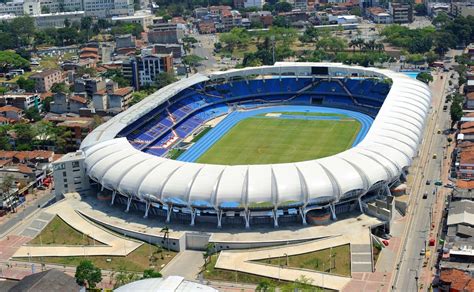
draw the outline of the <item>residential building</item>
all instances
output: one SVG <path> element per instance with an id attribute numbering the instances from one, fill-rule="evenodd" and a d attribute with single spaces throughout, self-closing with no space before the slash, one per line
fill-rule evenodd
<path id="1" fill-rule="evenodd" d="M 445 269 L 441 269 L 439 276 L 438 290 L 441 292 L 474 291 L 474 279 L 471 273 L 457 269 L 451 268 L 447 268 Z"/>
<path id="2" fill-rule="evenodd" d="M 41 7 L 43 7 L 48 10 L 49 10 L 50 13 L 59 13 L 65 11 L 70 11 L 68 12 L 77 11 L 84 11 L 83 1 L 81 0 L 70 0 L 66 1 L 50 0 L 40 0 L 41 4 Z"/>
<path id="3" fill-rule="evenodd" d="M 395 23 L 409 23 L 413 22 L 413 8 L 412 4 L 408 3 L 390 2 L 389 1 L 389 6 L 390 14 L 392 15 L 394 24 Z"/>
<path id="4" fill-rule="evenodd" d="M 470 92 L 466 94 L 466 108 L 469 109 L 474 109 L 474 92 Z"/>
<path id="5" fill-rule="evenodd" d="M 389 24 L 393 22 L 393 18 L 390 14 L 386 12 L 386 10 L 380 7 L 371 7 L 367 9 L 368 18 L 369 17 L 374 23 L 381 24 Z"/>
<path id="6" fill-rule="evenodd" d="M 429 2 L 431 3 L 427 3 L 427 14 L 432 17 L 436 17 L 439 13 L 443 12 L 448 14 L 449 12 L 450 14 L 451 6 L 449 3 L 441 3 L 437 2 L 433 3 Z"/>
<path id="7" fill-rule="evenodd" d="M 21 291 L 28 292 L 33 291 L 66 292 L 81 291 L 81 287 L 76 283 L 75 278 L 67 274 L 55 269 L 51 269 L 26 276 L 7 291 Z"/>
<path id="8" fill-rule="evenodd" d="M 115 37 L 116 49 L 129 48 L 135 48 L 136 46 L 135 42 L 136 40 L 135 36 L 134 36 L 131 34 L 127 34 L 123 35 L 119 35 Z"/>
<path id="9" fill-rule="evenodd" d="M 251 12 L 248 17 L 251 23 L 258 23 L 262 24 L 264 28 L 271 26 L 273 21 L 273 17 L 270 11 L 258 11 L 256 12 Z"/>
<path id="10" fill-rule="evenodd" d="M 304 11 L 308 10 L 308 0 L 293 0 L 292 6 L 293 4 L 293 9 L 301 10 Z"/>
<path id="11" fill-rule="evenodd" d="M 118 16 L 126 16 L 126 15 L 130 16 L 134 15 L 134 0 L 111 0 L 107 1 L 99 0 L 83 0 L 83 9 L 87 16 L 92 16 L 100 18 Z"/>
<path id="12" fill-rule="evenodd" d="M 55 188 L 54 192 L 57 199 L 61 199 L 65 193 L 75 192 L 82 193 L 88 191 L 90 188 L 90 182 L 89 178 L 84 171 L 85 167 L 84 164 L 85 156 L 83 152 L 79 150 L 79 151 L 69 153 L 63 156 L 58 160 L 53 163 L 53 176 L 55 184 Z"/>
<path id="13" fill-rule="evenodd" d="M 460 2 L 451 2 L 450 11 L 451 15 L 454 17 L 462 16 L 465 17 L 470 16 L 474 16 L 474 3 L 470 2 L 462 2 L 458 1 Z"/>
<path id="14" fill-rule="evenodd" d="M 115 16 L 111 18 L 113 24 L 114 23 L 118 22 L 123 23 L 129 23 L 138 24 L 142 27 L 144 31 L 148 31 L 149 29 L 153 24 L 154 15 L 149 13 L 138 12 L 133 15 L 121 16 Z"/>
<path id="15" fill-rule="evenodd" d="M 0 4 L 0 14 L 12 14 L 17 16 L 26 15 L 36 15 L 41 13 L 41 5 L 39 0 L 28 0 L 22 1 L 15 1 L 7 2 Z"/>
<path id="16" fill-rule="evenodd" d="M 242 17 L 239 11 L 235 10 L 224 10 L 226 11 L 222 11 L 221 19 L 222 29 L 221 31 L 226 32 L 230 31 L 232 28 L 236 27 L 240 27 L 242 24 Z"/>
<path id="17" fill-rule="evenodd" d="M 299 10 L 292 10 L 294 11 L 287 12 L 283 12 L 278 14 L 278 16 L 281 16 L 285 18 L 289 23 L 293 23 L 301 21 L 307 21 L 308 19 L 308 15 L 306 12 Z"/>
<path id="18" fill-rule="evenodd" d="M 195 8 L 194 11 L 194 15 L 196 19 L 200 19 L 209 14 L 209 12 L 208 8 L 202 7 L 198 7 L 200 8 Z"/>
<path id="19" fill-rule="evenodd" d="M 173 68 L 173 58 L 172 54 L 151 54 L 135 57 L 133 57 L 127 61 L 123 63 L 122 68 L 122 72 L 124 77 L 128 79 L 132 80 L 132 84 L 135 89 L 139 90 L 140 86 L 151 85 L 155 80 L 158 74 L 165 72 L 172 72 Z"/>
<path id="20" fill-rule="evenodd" d="M 234 0 L 233 3 L 235 8 L 239 9 L 240 8 L 262 8 L 265 3 L 265 1 L 263 0 Z"/>
<path id="21" fill-rule="evenodd" d="M 85 16 L 85 11 L 73 11 L 71 12 L 60 12 L 44 14 L 40 14 L 32 16 L 35 22 L 36 27 L 40 29 L 49 28 L 61 28 L 65 27 L 65 22 L 66 18 L 70 23 L 76 22 L 80 23 L 81 19 Z"/>
<path id="22" fill-rule="evenodd" d="M 79 114 L 81 108 L 87 108 L 88 104 L 88 100 L 85 97 L 77 95 L 72 95 L 61 93 L 56 93 L 54 96 L 54 100 L 50 104 L 50 112 L 59 114 L 68 113 L 74 113 Z"/>
<path id="23" fill-rule="evenodd" d="M 152 25 L 154 26 L 149 30 L 147 34 L 148 38 L 148 42 L 151 44 L 160 43 L 158 44 L 176 43 L 180 43 L 182 38 L 184 35 L 184 31 L 181 24 L 171 23 L 160 23 Z"/>
<path id="24" fill-rule="evenodd" d="M 24 113 L 22 109 L 13 106 L 8 105 L 0 107 L 0 117 L 2 117 L 9 120 L 10 121 L 17 122 L 22 120 L 24 116 Z"/>
<path id="25" fill-rule="evenodd" d="M 74 151 L 78 149 L 83 139 L 93 130 L 95 123 L 93 117 L 77 117 L 66 115 L 50 115 L 44 119 L 58 126 L 64 127 L 69 129 L 72 133 L 72 137 L 67 139 L 67 148 Z"/>
<path id="26" fill-rule="evenodd" d="M 200 34 L 213 34 L 217 32 L 215 24 L 213 21 L 202 21 L 198 23 L 198 30 Z"/>
<path id="27" fill-rule="evenodd" d="M 36 184 L 40 184 L 47 175 L 50 168 L 50 164 L 54 161 L 55 155 L 53 151 L 36 150 L 34 151 L 0 151 L 0 182 L 5 176 L 9 175 L 13 176 L 16 181 L 24 183 L 25 185 L 31 183 Z"/>
<path id="28" fill-rule="evenodd" d="M 14 93 L 9 93 L 0 96 L 0 106 L 10 105 L 21 109 L 25 111 L 31 108 L 35 108 L 41 112 L 42 110 L 42 104 L 41 99 L 39 94 L 33 93 L 16 94 Z"/>
<path id="29" fill-rule="evenodd" d="M 44 71 L 36 73 L 30 76 L 29 79 L 35 81 L 35 90 L 40 93 L 50 92 L 52 86 L 56 83 L 60 83 L 64 81 L 63 75 L 62 75 L 61 71 L 54 69 L 49 69 Z"/>
<path id="30" fill-rule="evenodd" d="M 93 94 L 101 90 L 105 90 L 106 86 L 106 84 L 105 80 L 99 77 L 90 77 L 89 75 L 85 75 L 80 78 L 77 78 L 74 82 L 74 92 L 79 93 L 85 93 L 87 97 L 92 98 Z"/>
<path id="31" fill-rule="evenodd" d="M 93 106 L 96 112 L 104 112 L 114 114 L 118 113 L 128 108 L 130 102 L 132 98 L 133 88 L 129 87 L 119 88 L 113 87 L 113 88 L 105 90 L 100 91 L 94 94 L 93 99 Z"/>
<path id="32" fill-rule="evenodd" d="M 100 59 L 99 49 L 97 45 L 97 47 L 95 46 L 89 45 L 82 48 L 81 49 L 79 55 L 80 60 L 91 60 L 95 62 L 98 62 Z"/>
<path id="33" fill-rule="evenodd" d="M 382 6 L 380 4 L 381 1 L 379 0 L 360 0 L 359 3 L 359 5 L 362 11 L 365 12 L 367 8 L 374 7 L 378 7 Z"/>
<path id="34" fill-rule="evenodd" d="M 153 48 L 154 53 L 159 54 L 172 54 L 173 58 L 175 62 L 180 59 L 181 59 L 184 54 L 184 49 L 182 44 L 155 44 L 154 43 Z"/>

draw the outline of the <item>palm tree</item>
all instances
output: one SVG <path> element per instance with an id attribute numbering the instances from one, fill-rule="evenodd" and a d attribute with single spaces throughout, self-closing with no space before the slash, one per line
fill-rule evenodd
<path id="1" fill-rule="evenodd" d="M 168 226 L 166 226 L 160 230 L 160 233 L 164 233 L 164 239 L 166 242 L 167 247 L 168 251 L 169 252 L 170 252 L 169 235 L 169 230 Z"/>

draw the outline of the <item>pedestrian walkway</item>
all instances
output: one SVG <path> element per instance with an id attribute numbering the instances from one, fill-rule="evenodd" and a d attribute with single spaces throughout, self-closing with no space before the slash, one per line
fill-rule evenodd
<path id="1" fill-rule="evenodd" d="M 55 216 L 56 215 L 46 212 L 42 212 L 40 215 L 31 222 L 30 223 L 28 227 L 23 230 L 20 234 L 20 235 L 29 237 L 33 238 L 37 236 L 41 231 Z"/>
<path id="2" fill-rule="evenodd" d="M 340 290 L 350 282 L 351 278 L 304 269 L 281 267 L 254 262 L 254 261 L 263 259 L 289 256 L 307 253 L 325 249 L 336 246 L 354 243 L 361 245 L 366 244 L 370 239 L 370 235 L 367 228 L 359 233 L 350 235 L 342 235 L 314 241 L 297 244 L 287 245 L 279 247 L 265 248 L 254 250 L 222 251 L 218 259 L 215 267 L 222 269 L 240 271 L 261 276 L 288 281 L 294 281 L 303 276 L 309 279 L 314 285 L 336 290 Z"/>
<path id="3" fill-rule="evenodd" d="M 46 245 L 40 246 L 34 245 L 25 245 L 20 247 L 12 257 L 67 256 L 97 256 L 101 255 L 108 256 L 125 256 L 140 246 L 143 243 L 121 237 L 107 231 L 88 221 L 83 217 L 70 205 L 68 200 L 64 200 L 46 209 L 45 212 L 52 216 L 58 216 L 73 228 L 103 244 L 98 246 L 83 246 L 79 245 L 75 246 L 66 246 Z M 30 232 L 31 226 L 22 233 Z M 32 222 L 33 226 L 37 220 Z"/>

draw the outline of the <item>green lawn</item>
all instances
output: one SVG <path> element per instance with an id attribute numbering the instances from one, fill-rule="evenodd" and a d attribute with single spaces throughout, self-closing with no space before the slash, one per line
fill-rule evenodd
<path id="1" fill-rule="evenodd" d="M 236 125 L 196 161 L 200 163 L 223 164 L 233 165 L 244 164 L 260 164 L 294 162 L 320 158 L 336 154 L 350 148 L 360 129 L 360 122 L 351 119 L 335 120 L 310 120 L 288 119 L 254 117 L 243 120 Z"/>
<path id="2" fill-rule="evenodd" d="M 329 289 L 323 289 L 319 287 L 313 286 L 308 283 L 306 283 L 310 285 L 305 285 L 303 284 L 283 281 L 279 281 L 275 279 L 265 277 L 241 272 L 219 269 L 215 268 L 215 267 L 219 254 L 215 254 L 211 256 L 210 261 L 207 265 L 202 271 L 204 279 L 227 282 L 243 283 L 254 284 L 259 284 L 265 281 L 268 285 L 268 291 L 275 291 L 275 288 L 278 287 L 280 291 L 287 292 L 291 292 L 295 291 L 295 287 L 299 289 L 298 291 L 324 292 L 334 291 Z M 266 268 L 263 265 L 262 268 Z"/>
<path id="3" fill-rule="evenodd" d="M 91 245 L 103 245 L 101 243 L 88 236 L 87 236 L 73 228 L 69 225 L 64 222 L 59 216 L 55 216 L 41 232 L 33 239 L 28 244 L 41 245 Z"/>
<path id="4" fill-rule="evenodd" d="M 177 253 L 176 252 L 164 250 L 160 247 L 159 247 L 145 243 L 126 256 L 89 256 L 83 257 L 79 256 L 63 257 L 34 257 L 31 259 L 33 262 L 55 264 L 69 266 L 77 266 L 85 258 L 92 261 L 94 265 L 102 269 L 112 270 L 117 271 L 121 270 L 133 272 L 140 272 L 153 266 L 156 271 L 160 271 L 163 264 L 166 264 L 172 260 Z M 15 260 L 24 261 L 29 261 L 29 258 L 14 258 Z"/>
<path id="5" fill-rule="evenodd" d="M 289 267 L 300 268 L 324 272 L 343 276 L 350 277 L 351 275 L 350 250 L 350 245 L 346 244 L 329 249 L 320 250 L 313 252 L 297 255 L 289 256 L 287 264 L 287 257 L 274 258 L 259 260 L 258 262 L 279 266 L 277 265 L 285 266 L 288 264 Z"/>

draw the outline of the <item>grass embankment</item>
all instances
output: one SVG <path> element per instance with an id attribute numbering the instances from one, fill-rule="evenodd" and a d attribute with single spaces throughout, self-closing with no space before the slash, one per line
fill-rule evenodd
<path id="1" fill-rule="evenodd" d="M 76 266 L 85 258 L 92 261 L 98 268 L 117 271 L 122 270 L 136 272 L 143 272 L 143 270 L 153 267 L 158 271 L 165 265 L 172 260 L 177 253 L 173 251 L 169 251 L 158 246 L 143 243 L 141 246 L 126 256 L 87 256 L 86 248 L 84 251 L 85 256 L 57 257 L 35 257 L 31 258 L 32 262 L 55 264 L 69 266 Z M 70 226 L 57 216 L 41 231 L 39 235 L 29 242 L 29 244 L 56 245 L 82 245 L 87 246 L 94 245 L 103 245 L 103 244 L 84 234 L 76 230 Z M 25 258 L 15 258 L 15 260 L 28 261 L 31 259 Z"/>

